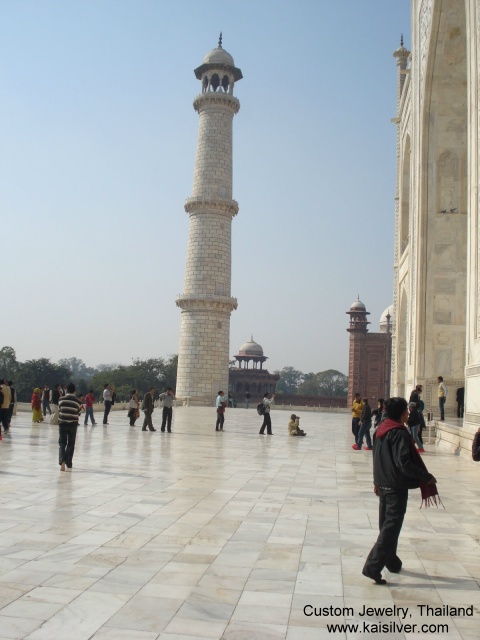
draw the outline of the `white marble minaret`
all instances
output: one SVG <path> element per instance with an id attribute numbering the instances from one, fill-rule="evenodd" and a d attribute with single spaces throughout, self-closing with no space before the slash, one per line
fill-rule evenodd
<path id="1" fill-rule="evenodd" d="M 236 68 L 232 56 L 222 48 L 221 33 L 218 46 L 206 55 L 201 66 L 194 70 L 197 79 L 201 81 L 202 93 L 195 98 L 193 105 L 199 116 L 199 123 L 192 196 L 186 200 L 185 209 L 190 217 L 189 235 L 183 293 L 177 297 L 176 303 L 181 309 L 181 325 L 176 394 L 177 398 L 188 398 L 191 403 L 211 405 L 219 389 L 228 392 L 230 321 L 231 311 L 237 307 L 237 300 L 231 296 L 231 221 L 238 211 L 238 203 L 232 199 L 232 131 L 233 117 L 240 108 L 239 100 L 233 96 L 234 83 L 242 78 L 241 70 Z"/>

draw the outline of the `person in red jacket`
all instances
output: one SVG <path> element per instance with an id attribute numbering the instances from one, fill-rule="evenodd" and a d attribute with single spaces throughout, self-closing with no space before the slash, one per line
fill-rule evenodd
<path id="1" fill-rule="evenodd" d="M 90 390 L 84 399 L 85 405 L 85 413 L 84 426 L 87 426 L 88 422 L 88 417 L 90 417 L 92 425 L 96 425 L 94 417 L 93 406 L 95 399 L 93 390 Z"/>

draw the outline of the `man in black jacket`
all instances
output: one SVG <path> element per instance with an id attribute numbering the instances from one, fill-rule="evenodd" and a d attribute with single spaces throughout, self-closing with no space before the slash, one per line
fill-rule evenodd
<path id="1" fill-rule="evenodd" d="M 403 564 L 397 554 L 397 546 L 407 505 L 409 489 L 421 487 L 423 497 L 436 495 L 436 488 L 426 486 L 436 484 L 436 480 L 426 469 L 408 431 L 404 425 L 408 415 L 406 399 L 395 397 L 387 400 L 385 406 L 387 417 L 379 426 L 374 436 L 373 455 L 374 477 L 374 491 L 379 497 L 379 536 L 366 561 L 362 573 L 379 584 L 385 584 L 386 580 L 382 579 L 381 572 L 385 566 L 390 572 L 399 573 Z"/>
<path id="2" fill-rule="evenodd" d="M 150 431 L 155 431 L 157 430 L 153 427 L 152 416 L 154 409 L 154 396 L 155 390 L 152 386 L 149 391 L 149 392 L 145 394 L 142 405 L 142 409 L 145 415 L 142 431 L 147 431 L 147 426 Z"/>

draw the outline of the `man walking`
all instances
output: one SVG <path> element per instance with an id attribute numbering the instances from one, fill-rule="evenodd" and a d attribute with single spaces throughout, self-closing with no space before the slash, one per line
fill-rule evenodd
<path id="1" fill-rule="evenodd" d="M 360 393 L 356 393 L 352 405 L 352 432 L 354 436 L 355 443 L 356 443 L 358 436 L 360 425 L 360 421 L 361 413 L 363 408 L 363 404 Z"/>
<path id="2" fill-rule="evenodd" d="M 440 421 L 444 421 L 445 418 L 444 413 L 444 409 L 446 401 L 447 393 L 447 389 L 444 383 L 442 376 L 438 376 L 437 380 L 439 384 L 438 391 L 438 395 L 440 415 Z"/>
<path id="3" fill-rule="evenodd" d="M 4 433 L 8 432 L 9 428 L 9 410 L 11 397 L 11 393 L 10 388 L 6 383 L 5 379 L 0 379 L 0 422 L 3 427 Z M 1 427 L 0 429 L 0 438 L 1 436 Z"/>
<path id="4" fill-rule="evenodd" d="M 10 428 L 11 420 L 15 410 L 16 398 L 16 391 L 14 387 L 13 386 L 13 381 L 9 379 L 8 383 L 7 383 L 10 389 L 11 395 L 9 408 L 8 415 L 8 428 Z"/>
<path id="5" fill-rule="evenodd" d="M 216 404 L 216 412 L 217 416 L 216 423 L 216 431 L 224 431 L 224 424 L 226 403 L 224 397 L 224 393 L 221 389 L 218 393 L 215 404 Z"/>
<path id="6" fill-rule="evenodd" d="M 176 399 L 174 395 L 171 387 L 166 390 L 165 393 L 160 394 L 159 398 L 163 403 L 162 421 L 161 428 L 161 432 L 165 432 L 165 427 L 167 427 L 168 433 L 171 433 L 171 428 L 173 409 L 173 403 Z"/>
<path id="7" fill-rule="evenodd" d="M 48 409 L 48 411 L 51 417 L 50 398 L 50 392 L 49 385 L 45 383 L 42 393 L 42 404 L 43 416 L 45 417 Z"/>
<path id="8" fill-rule="evenodd" d="M 103 396 L 104 404 L 104 410 L 103 425 L 108 425 L 108 417 L 112 404 L 112 395 L 109 384 L 107 382 L 104 386 Z"/>
<path id="9" fill-rule="evenodd" d="M 59 462 L 61 471 L 65 471 L 65 466 L 71 470 L 72 464 L 77 430 L 81 408 L 81 402 L 75 395 L 75 385 L 71 382 L 67 387 L 67 394 L 59 399 Z"/>
<path id="10" fill-rule="evenodd" d="M 250 400 L 250 393 L 247 391 L 245 394 L 245 398 L 244 403 L 245 409 L 247 409 L 249 408 Z"/>
<path id="11" fill-rule="evenodd" d="M 264 412 L 264 419 L 262 425 L 260 429 L 259 434 L 263 435 L 266 427 L 267 431 L 267 435 L 272 435 L 272 427 L 270 413 L 271 406 L 274 402 L 275 395 L 272 395 L 271 398 L 269 393 L 265 393 L 263 398 Z"/>
<path id="12" fill-rule="evenodd" d="M 152 416 L 154 409 L 154 389 L 155 388 L 151 387 L 148 393 L 145 394 L 142 405 L 142 410 L 144 411 L 145 415 L 142 431 L 146 431 L 148 426 L 149 431 L 155 431 L 157 430 L 153 427 Z"/>
<path id="13" fill-rule="evenodd" d="M 408 416 L 407 403 L 404 398 L 394 397 L 386 401 L 385 406 L 387 417 L 378 427 L 374 435 L 373 456 L 374 490 L 379 499 L 379 521 L 380 531 L 377 541 L 367 557 L 362 573 L 379 584 L 385 584 L 386 580 L 382 578 L 381 571 L 386 567 L 390 572 L 397 573 L 401 570 L 402 562 L 397 555 L 397 546 L 407 506 L 408 490 L 420 487 L 423 501 L 427 507 L 432 501 L 436 502 L 437 491 L 435 478 L 427 470 L 405 425 Z"/>

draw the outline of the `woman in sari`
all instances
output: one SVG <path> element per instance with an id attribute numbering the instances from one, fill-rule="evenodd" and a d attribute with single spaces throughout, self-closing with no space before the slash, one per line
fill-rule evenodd
<path id="1" fill-rule="evenodd" d="M 42 408 L 42 404 L 40 388 L 35 388 L 32 397 L 31 401 L 32 411 L 32 423 L 39 423 L 43 422 Z"/>

